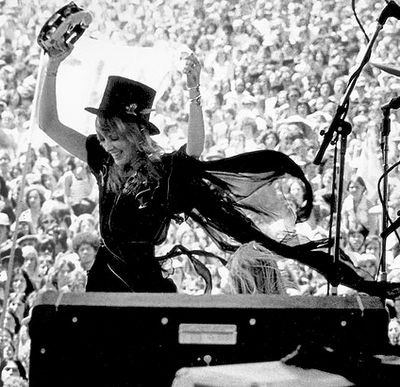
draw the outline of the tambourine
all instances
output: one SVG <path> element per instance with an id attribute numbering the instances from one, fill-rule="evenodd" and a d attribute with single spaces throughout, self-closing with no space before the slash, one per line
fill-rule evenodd
<path id="1" fill-rule="evenodd" d="M 92 15 L 88 12 L 77 6 L 74 2 L 71 2 L 60 9 L 49 18 L 41 29 L 38 36 L 37 41 L 40 47 L 46 52 L 51 54 L 60 53 L 59 47 L 63 47 L 67 48 L 67 44 L 74 44 L 82 35 L 92 21 Z"/>

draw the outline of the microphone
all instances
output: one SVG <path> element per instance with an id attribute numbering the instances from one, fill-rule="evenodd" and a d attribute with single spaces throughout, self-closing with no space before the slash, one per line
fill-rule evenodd
<path id="1" fill-rule="evenodd" d="M 382 238 L 386 238 L 393 232 L 400 227 L 400 217 L 398 217 L 395 221 L 380 234 Z"/>
<path id="2" fill-rule="evenodd" d="M 398 97 L 392 98 L 389 102 L 383 105 L 382 105 L 381 109 L 383 110 L 388 109 L 396 109 L 400 108 L 400 96 Z"/>
<path id="3" fill-rule="evenodd" d="M 383 10 L 377 21 L 381 25 L 383 25 L 389 17 L 394 17 L 399 20 L 400 20 L 400 8 L 398 4 L 392 0 L 387 3 L 387 4 Z"/>

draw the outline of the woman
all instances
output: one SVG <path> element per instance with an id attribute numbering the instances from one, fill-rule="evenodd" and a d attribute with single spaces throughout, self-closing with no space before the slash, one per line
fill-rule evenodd
<path id="1" fill-rule="evenodd" d="M 63 54 L 54 56 L 50 53 L 40 110 L 40 126 L 57 142 L 76 157 L 88 163 L 100 186 L 100 227 L 104 245 L 99 249 L 95 263 L 89 273 L 87 290 L 132 291 L 175 291 L 173 283 L 163 278 L 159 264 L 154 258 L 154 246 L 164 239 L 169 221 L 170 209 L 165 206 L 169 193 L 169 179 L 173 166 L 171 157 L 160 158 L 160 151 L 150 136 L 159 133 L 158 129 L 147 120 L 155 94 L 154 90 L 137 82 L 120 77 L 110 77 L 108 85 L 99 109 L 87 108 L 88 111 L 98 115 L 96 127 L 97 135 L 87 137 L 60 123 L 57 114 L 55 89 L 56 79 L 55 74 L 60 63 L 72 50 L 72 46 Z M 198 89 L 200 69 L 196 58 L 192 56 L 187 59 L 187 84 L 191 101 L 186 153 L 190 156 L 199 157 L 201 153 L 204 139 L 202 116 Z"/>
<path id="2" fill-rule="evenodd" d="M 170 280 L 163 278 L 160 266 L 154 256 L 154 247 L 165 240 L 170 220 L 183 212 L 205 228 L 221 249 L 235 251 L 241 243 L 255 241 L 277 254 L 296 259 L 317 269 L 331 280 L 348 283 L 362 291 L 386 295 L 386 284 L 365 282 L 347 262 L 340 261 L 340 268 L 334 266 L 332 257 L 317 249 L 326 245 L 319 242 L 290 246 L 268 237 L 244 214 L 245 209 L 268 218 L 269 212 L 261 201 L 264 185 L 288 173 L 300 179 L 306 187 L 305 204 L 297 213 L 297 220 L 304 220 L 309 216 L 312 206 L 312 196 L 311 187 L 300 168 L 284 154 L 271 151 L 259 151 L 227 159 L 203 162 L 197 160 L 203 150 L 204 134 L 199 88 L 200 65 L 194 56 L 188 56 L 185 69 L 190 100 L 190 109 L 187 147 L 171 154 L 162 154 L 150 136 L 160 132 L 149 120 L 149 115 L 156 92 L 142 83 L 115 76 L 109 77 L 99 108 L 85 108 L 89 112 L 97 115 L 96 135 L 85 136 L 61 123 L 57 115 L 56 76 L 59 65 L 71 52 L 72 46 L 68 45 L 64 53 L 61 46 L 51 50 L 42 91 L 39 116 L 40 126 L 46 133 L 73 155 L 87 162 L 99 185 L 100 232 L 104 243 L 98 250 L 95 262 L 88 275 L 87 291 L 142 292 L 175 292 L 175 287 Z M 207 276 L 203 269 L 198 260 L 195 267 Z M 399 291 L 395 286 L 391 293 Z"/>
<path id="3" fill-rule="evenodd" d="M 36 248 L 30 245 L 26 245 L 21 248 L 24 261 L 22 268 L 26 273 L 29 278 L 36 289 L 39 289 L 41 281 L 41 278 L 39 274 L 39 256 Z"/>
<path id="4" fill-rule="evenodd" d="M 375 205 L 367 198 L 367 188 L 364 179 L 360 176 L 355 174 L 350 177 L 347 187 L 348 194 L 346 198 L 344 199 L 342 207 L 342 223 L 345 231 L 356 228 L 360 224 L 369 230 L 370 235 L 375 234 L 377 229 L 377 221 L 375 216 L 368 211 Z"/>
<path id="5" fill-rule="evenodd" d="M 64 195 L 65 201 L 71 208 L 75 216 L 78 216 L 84 213 L 90 213 L 93 211 L 96 204 L 93 199 L 95 199 L 92 194 L 93 189 L 96 183 L 94 178 L 87 166 L 80 160 L 75 160 L 71 159 L 70 163 L 71 169 L 65 173 L 63 181 L 64 181 Z"/>
<path id="6" fill-rule="evenodd" d="M 32 233 L 38 233 L 38 222 L 41 212 L 42 205 L 45 201 L 45 189 L 40 185 L 34 184 L 27 187 L 25 191 L 25 202 L 28 208 L 20 214 L 22 217 L 27 215 L 30 220 L 31 218 L 31 223 L 33 228 Z"/>
<path id="7" fill-rule="evenodd" d="M 85 213 L 87 214 L 82 214 L 77 217 L 73 222 L 71 226 L 71 229 L 73 233 L 73 235 L 75 235 L 79 233 L 86 232 L 97 233 L 98 228 L 97 221 L 94 215 Z"/>
<path id="8" fill-rule="evenodd" d="M 99 238 L 97 235 L 91 232 L 82 232 L 75 235 L 72 241 L 72 247 L 74 252 L 79 256 L 81 265 L 84 270 L 89 271 L 93 265 L 98 248 L 100 243 Z"/>

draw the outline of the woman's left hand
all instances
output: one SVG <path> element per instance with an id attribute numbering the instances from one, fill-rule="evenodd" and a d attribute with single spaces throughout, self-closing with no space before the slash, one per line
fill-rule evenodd
<path id="1" fill-rule="evenodd" d="M 200 85 L 200 75 L 201 67 L 200 63 L 197 58 L 192 52 L 191 54 L 190 54 L 184 58 L 185 64 L 183 69 L 183 73 L 186 74 L 187 80 L 187 86 L 188 88 L 192 88 Z"/>

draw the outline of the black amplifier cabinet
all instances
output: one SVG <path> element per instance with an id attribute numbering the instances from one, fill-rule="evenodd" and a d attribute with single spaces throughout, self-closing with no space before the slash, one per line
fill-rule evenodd
<path id="1" fill-rule="evenodd" d="M 183 367 L 261 362 L 278 360 L 292 352 L 298 345 L 313 343 L 355 353 L 379 353 L 387 344 L 388 315 L 381 300 L 373 297 L 313 297 L 309 296 L 299 297 L 248 295 L 193 296 L 178 294 L 159 294 L 105 293 L 65 294 L 60 298 L 56 293 L 44 293 L 33 310 L 29 328 L 31 339 L 30 387 L 94 386 L 98 387 L 141 386 L 171 386 L 177 370 Z"/>

